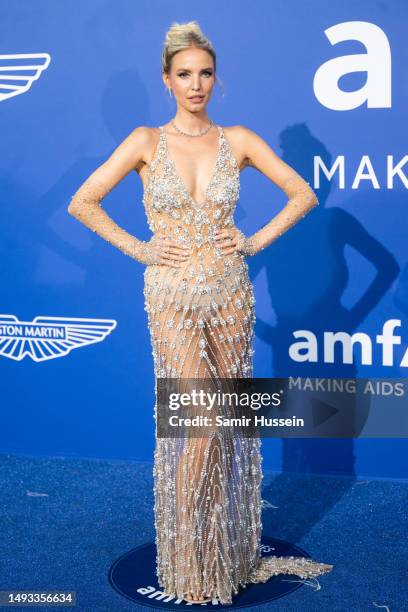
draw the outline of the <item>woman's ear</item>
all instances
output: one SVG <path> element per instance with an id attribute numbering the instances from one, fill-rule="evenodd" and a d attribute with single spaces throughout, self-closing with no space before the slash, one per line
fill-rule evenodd
<path id="1" fill-rule="evenodd" d="M 162 72 L 162 77 L 165 87 L 168 88 L 169 86 L 169 77 L 167 73 L 166 72 Z"/>

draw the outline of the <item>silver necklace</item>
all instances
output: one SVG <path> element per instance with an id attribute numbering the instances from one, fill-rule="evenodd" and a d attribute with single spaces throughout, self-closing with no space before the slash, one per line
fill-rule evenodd
<path id="1" fill-rule="evenodd" d="M 173 120 L 171 120 L 171 123 L 176 130 L 177 131 L 181 134 L 192 137 L 198 137 L 204 135 L 211 129 L 212 125 L 214 125 L 214 123 L 210 118 L 210 123 L 208 127 L 203 131 L 197 134 L 190 134 L 185 132 L 176 126 Z"/>

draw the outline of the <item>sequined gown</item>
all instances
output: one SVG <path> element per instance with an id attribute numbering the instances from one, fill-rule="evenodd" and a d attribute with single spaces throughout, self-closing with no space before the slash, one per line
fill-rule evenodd
<path id="1" fill-rule="evenodd" d="M 206 202 L 198 204 L 191 197 L 176 169 L 168 150 L 166 135 L 162 126 L 156 152 L 150 167 L 144 195 L 144 204 L 150 229 L 193 247 L 193 254 L 181 269 L 152 265 L 145 268 L 145 306 L 148 316 L 156 377 L 177 377 L 183 379 L 253 377 L 253 335 L 255 299 L 244 256 L 236 252 L 225 257 L 214 243 L 215 230 L 234 226 L 233 215 L 240 191 L 240 172 L 222 128 L 217 126 L 219 133 L 218 156 L 212 177 L 206 191 Z M 261 517 L 261 442 L 259 438 L 232 438 L 229 434 L 212 432 L 204 438 L 165 439 L 157 437 L 154 459 L 155 516 L 158 582 L 166 593 L 180 597 L 190 593 L 217 598 L 221 603 L 229 604 L 241 585 L 265 580 L 275 573 L 300 571 L 302 575 L 317 575 L 329 569 L 327 565 L 314 563 L 309 560 L 260 559 Z"/>
<path id="2" fill-rule="evenodd" d="M 155 378 L 211 379 L 253 376 L 253 337 L 255 299 L 246 261 L 243 254 L 224 255 L 214 242 L 216 230 L 234 226 L 233 215 L 240 191 L 240 171 L 222 127 L 217 125 L 219 139 L 216 163 L 202 203 L 195 202 L 186 188 L 169 153 L 164 127 L 160 126 L 160 137 L 147 174 L 143 201 L 150 230 L 194 248 L 190 258 L 178 269 L 163 265 L 147 265 L 144 271 L 144 296 L 151 341 Z M 303 558 L 261 557 L 261 489 L 262 473 L 261 439 L 235 437 L 215 431 L 202 438 L 156 438 L 154 456 L 154 509 L 157 553 L 156 568 L 158 583 L 166 594 L 181 598 L 193 595 L 216 598 L 222 604 L 232 604 L 232 596 L 249 583 L 264 582 L 274 574 L 285 573 L 307 578 L 328 572 L 333 566 Z M 75 197 L 82 207 L 92 199 L 89 188 L 84 199 L 79 191 Z M 96 224 L 91 215 L 99 212 L 93 209 L 85 223 L 95 231 Z M 101 191 L 92 192 L 98 203 L 107 192 L 101 184 Z M 112 232 L 106 231 L 106 218 L 104 232 L 99 232 L 108 240 Z M 157 425 L 157 401 L 153 414 Z"/>

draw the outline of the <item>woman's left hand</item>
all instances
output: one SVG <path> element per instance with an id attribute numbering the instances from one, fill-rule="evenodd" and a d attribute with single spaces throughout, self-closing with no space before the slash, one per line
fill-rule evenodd
<path id="1" fill-rule="evenodd" d="M 222 251 L 223 255 L 228 255 L 240 250 L 242 248 L 245 237 L 239 229 L 235 227 L 231 228 L 218 230 L 215 233 L 215 238 L 216 246 Z"/>

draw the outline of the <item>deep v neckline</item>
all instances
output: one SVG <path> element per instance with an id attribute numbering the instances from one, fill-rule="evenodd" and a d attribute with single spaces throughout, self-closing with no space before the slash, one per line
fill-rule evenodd
<path id="1" fill-rule="evenodd" d="M 190 203 L 195 207 L 202 208 L 208 203 L 208 192 L 213 183 L 216 176 L 221 155 L 222 141 L 222 136 L 221 127 L 215 124 L 218 130 L 218 145 L 216 159 L 210 179 L 204 191 L 205 200 L 201 203 L 196 202 L 189 190 L 187 188 L 183 179 L 177 169 L 168 147 L 167 136 L 163 126 L 160 127 L 163 137 L 167 160 L 169 161 L 172 171 L 182 190 L 187 197 Z"/>

